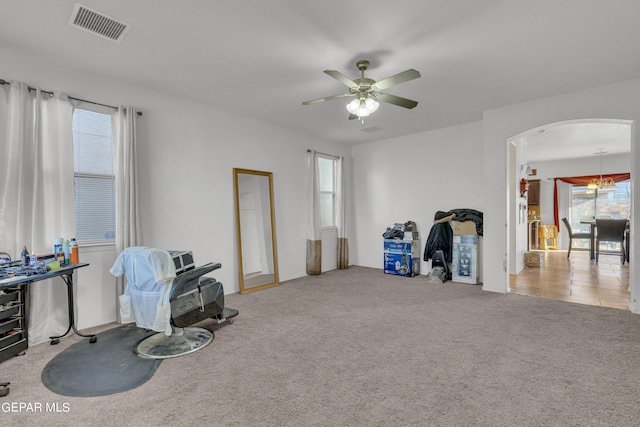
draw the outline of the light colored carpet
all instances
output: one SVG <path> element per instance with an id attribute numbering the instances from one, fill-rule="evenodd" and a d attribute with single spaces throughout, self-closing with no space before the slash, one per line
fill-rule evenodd
<path id="1" fill-rule="evenodd" d="M 264 284 L 273 283 L 274 281 L 274 274 L 254 274 L 252 275 L 246 275 L 244 282 L 244 287 L 249 288 L 260 285 Z"/>
<path id="2" fill-rule="evenodd" d="M 0 363 L 0 380 L 11 380 L 11 395 L 0 399 L 1 409 L 8 403 L 41 403 L 42 412 L 1 412 L 0 423 L 15 426 L 140 426 L 145 425 L 282 426 L 638 426 L 640 411 L 638 384 L 640 368 L 640 317 L 627 311 L 567 303 L 518 295 L 506 295 L 484 292 L 477 286 L 452 283 L 428 284 L 423 276 L 411 278 L 384 275 L 379 269 L 354 267 L 290 281 L 274 288 L 243 295 L 228 295 L 227 305 L 240 311 L 233 324 L 217 329 L 213 344 L 186 357 L 164 360 L 151 380 L 136 389 L 105 397 L 71 398 L 54 394 L 40 383 L 41 368 L 64 347 L 81 340 L 75 336 L 63 339 L 59 347 L 43 344 L 29 349 L 26 355 Z M 59 413 L 44 412 L 44 404 L 58 404 Z"/>

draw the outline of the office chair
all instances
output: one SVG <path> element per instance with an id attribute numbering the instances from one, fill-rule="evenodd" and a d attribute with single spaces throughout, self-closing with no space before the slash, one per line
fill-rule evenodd
<path id="1" fill-rule="evenodd" d="M 596 250 L 596 262 L 598 262 L 599 256 L 601 254 L 609 254 L 620 255 L 622 264 L 624 264 L 626 259 L 624 240 L 627 223 L 627 219 L 596 219 L 596 229 L 597 233 Z M 619 244 L 619 250 L 614 250 L 610 249 L 606 250 L 601 249 L 601 243 L 612 243 Z"/>
<path id="2" fill-rule="evenodd" d="M 115 277 L 125 274 L 127 281 L 125 292 L 120 298 L 122 321 L 135 321 L 138 327 L 159 332 L 140 341 L 133 351 L 141 357 L 151 359 L 164 359 L 180 356 L 202 349 L 214 340 L 214 333 L 204 328 L 190 326 L 207 318 L 214 318 L 221 322 L 236 316 L 238 311 L 224 307 L 224 294 L 223 285 L 212 278 L 201 276 L 221 267 L 219 263 L 210 263 L 176 275 L 174 260 L 169 252 L 164 250 L 144 247 L 131 247 L 124 250 L 119 256 L 110 271 Z"/>
<path id="3" fill-rule="evenodd" d="M 568 233 L 569 237 L 569 244 L 567 257 L 569 257 L 572 249 L 572 244 L 574 239 L 587 239 L 589 242 L 589 250 L 591 246 L 591 233 L 573 233 L 571 226 L 567 218 L 563 218 L 562 220 Z"/>

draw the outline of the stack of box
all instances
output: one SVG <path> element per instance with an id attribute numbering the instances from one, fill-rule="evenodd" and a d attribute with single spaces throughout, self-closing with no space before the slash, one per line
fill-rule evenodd
<path id="1" fill-rule="evenodd" d="M 419 252 L 419 240 L 384 239 L 384 273 L 411 277 L 419 274 L 420 261 Z"/>
<path id="2" fill-rule="evenodd" d="M 418 232 L 414 224 L 410 227 L 405 227 L 400 224 L 396 224 L 396 228 L 402 228 L 404 235 L 404 239 L 384 239 L 384 273 L 410 277 L 420 274 L 420 244 Z"/>
<path id="3" fill-rule="evenodd" d="M 478 284 L 478 237 L 475 224 L 472 220 L 463 222 L 452 221 L 453 235 L 452 258 L 452 280 L 458 282 L 473 284 Z"/>

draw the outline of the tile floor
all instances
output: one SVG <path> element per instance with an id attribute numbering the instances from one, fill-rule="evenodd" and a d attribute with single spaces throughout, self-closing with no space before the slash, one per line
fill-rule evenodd
<path id="1" fill-rule="evenodd" d="M 545 260 L 541 267 L 526 267 L 517 275 L 510 275 L 510 289 L 512 293 L 521 294 L 585 304 L 628 310 L 629 302 L 629 270 L 628 263 L 622 265 L 618 256 L 610 255 L 601 255 L 598 264 L 589 259 L 589 253 L 585 251 L 572 251 L 570 258 L 567 258 L 567 251 L 541 251 Z"/>

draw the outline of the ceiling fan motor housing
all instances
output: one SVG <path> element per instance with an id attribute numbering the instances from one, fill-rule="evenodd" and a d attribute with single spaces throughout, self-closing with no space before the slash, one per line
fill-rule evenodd
<path id="1" fill-rule="evenodd" d="M 368 92 L 372 90 L 375 90 L 373 85 L 377 82 L 375 80 L 367 78 L 358 78 L 360 79 L 355 79 L 354 82 L 358 85 L 358 89 L 350 89 L 352 93 L 364 92 Z"/>
<path id="2" fill-rule="evenodd" d="M 362 71 L 365 71 L 368 67 L 370 63 L 369 61 L 365 60 L 361 60 L 356 63 L 357 68 Z"/>

